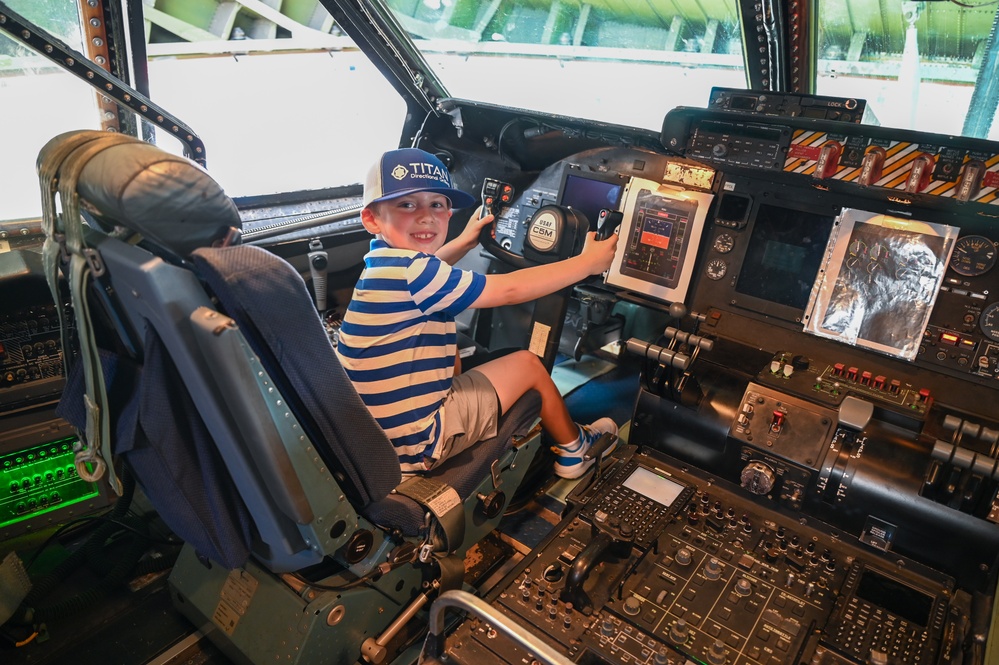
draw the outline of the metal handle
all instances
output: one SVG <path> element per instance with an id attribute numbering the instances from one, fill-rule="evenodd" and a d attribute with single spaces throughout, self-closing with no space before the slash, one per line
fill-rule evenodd
<path id="1" fill-rule="evenodd" d="M 500 613 L 484 601 L 470 593 L 458 590 L 451 590 L 441 594 L 430 607 L 429 630 L 419 661 L 421 665 L 441 665 L 444 648 L 444 616 L 447 609 L 452 607 L 464 610 L 487 621 L 495 629 L 504 634 L 530 653 L 536 660 L 549 665 L 574 665 L 567 657 L 541 641 L 535 636 L 525 631 L 523 627 L 510 618 Z"/>

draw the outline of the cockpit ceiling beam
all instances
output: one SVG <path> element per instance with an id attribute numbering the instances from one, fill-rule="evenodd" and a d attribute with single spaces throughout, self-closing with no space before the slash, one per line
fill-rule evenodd
<path id="1" fill-rule="evenodd" d="M 27 46 L 91 86 L 101 95 L 115 101 L 123 108 L 141 117 L 179 140 L 184 146 L 188 157 L 204 166 L 206 162 L 204 143 L 192 129 L 144 95 L 114 76 L 97 64 L 13 11 L 4 3 L 0 1 L 0 32 L 5 32 L 16 41 Z"/>

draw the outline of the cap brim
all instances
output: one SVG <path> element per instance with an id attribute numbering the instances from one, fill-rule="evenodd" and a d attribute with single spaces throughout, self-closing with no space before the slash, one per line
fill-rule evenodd
<path id="1" fill-rule="evenodd" d="M 377 198 L 371 201 L 368 205 L 379 202 L 391 200 L 407 195 L 424 192 L 430 192 L 442 194 L 450 200 L 452 209 L 459 209 L 469 207 L 475 204 L 478 201 L 474 197 L 460 190 L 448 188 L 423 187 L 425 188 L 415 188 L 394 192 L 392 194 Z"/>

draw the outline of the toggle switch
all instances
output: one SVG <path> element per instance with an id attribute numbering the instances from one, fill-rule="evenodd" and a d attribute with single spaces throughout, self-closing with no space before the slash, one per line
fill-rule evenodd
<path id="1" fill-rule="evenodd" d="M 773 413 L 773 417 L 770 428 L 771 432 L 776 434 L 781 432 L 785 419 L 785 415 L 782 411 L 774 410 Z"/>
<path id="2" fill-rule="evenodd" d="M 882 148 L 878 146 L 871 146 L 867 148 L 861 164 L 861 171 L 857 182 L 862 185 L 868 186 L 872 185 L 881 179 L 882 175 L 883 167 L 886 157 L 886 151 Z"/>
<path id="3" fill-rule="evenodd" d="M 964 166 L 958 182 L 958 186 L 955 195 L 955 199 L 959 201 L 966 202 L 976 197 L 980 193 L 982 182 L 986 169 L 985 164 L 979 160 L 970 160 Z"/>
<path id="4" fill-rule="evenodd" d="M 913 161 L 905 185 L 905 191 L 911 193 L 918 193 L 924 190 L 929 184 L 933 171 L 935 163 L 935 156 L 924 152 Z"/>
<path id="5" fill-rule="evenodd" d="M 842 153 L 842 148 L 841 144 L 835 141 L 828 141 L 821 146 L 815 169 L 812 174 L 815 179 L 825 179 L 835 175 L 838 169 L 840 157 Z"/>

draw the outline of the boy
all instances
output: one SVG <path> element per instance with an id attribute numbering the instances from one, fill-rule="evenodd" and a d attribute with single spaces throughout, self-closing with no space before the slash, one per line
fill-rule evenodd
<path id="1" fill-rule="evenodd" d="M 603 432 L 617 433 L 615 422 L 605 417 L 584 428 L 572 421 L 562 397 L 537 355 L 521 350 L 457 374 L 455 316 L 468 308 L 484 308 L 528 302 L 608 269 L 614 256 L 617 236 L 599 242 L 591 232 L 580 255 L 555 263 L 502 274 L 484 275 L 450 266 L 478 244 L 479 231 L 494 218 L 490 215 L 472 218 L 458 237 L 445 244 L 452 209 L 472 206 L 476 199 L 453 187 L 449 171 L 438 158 L 422 150 L 409 148 L 386 152 L 370 169 L 365 183 L 361 221 L 375 237 L 344 319 L 337 348 L 338 356 L 358 393 L 395 446 L 404 476 L 425 472 L 436 463 L 496 434 L 497 419 L 532 387 L 542 396 L 541 421 L 544 429 L 557 444 L 555 473 L 564 478 L 578 478 L 593 462 L 582 457 Z"/>

